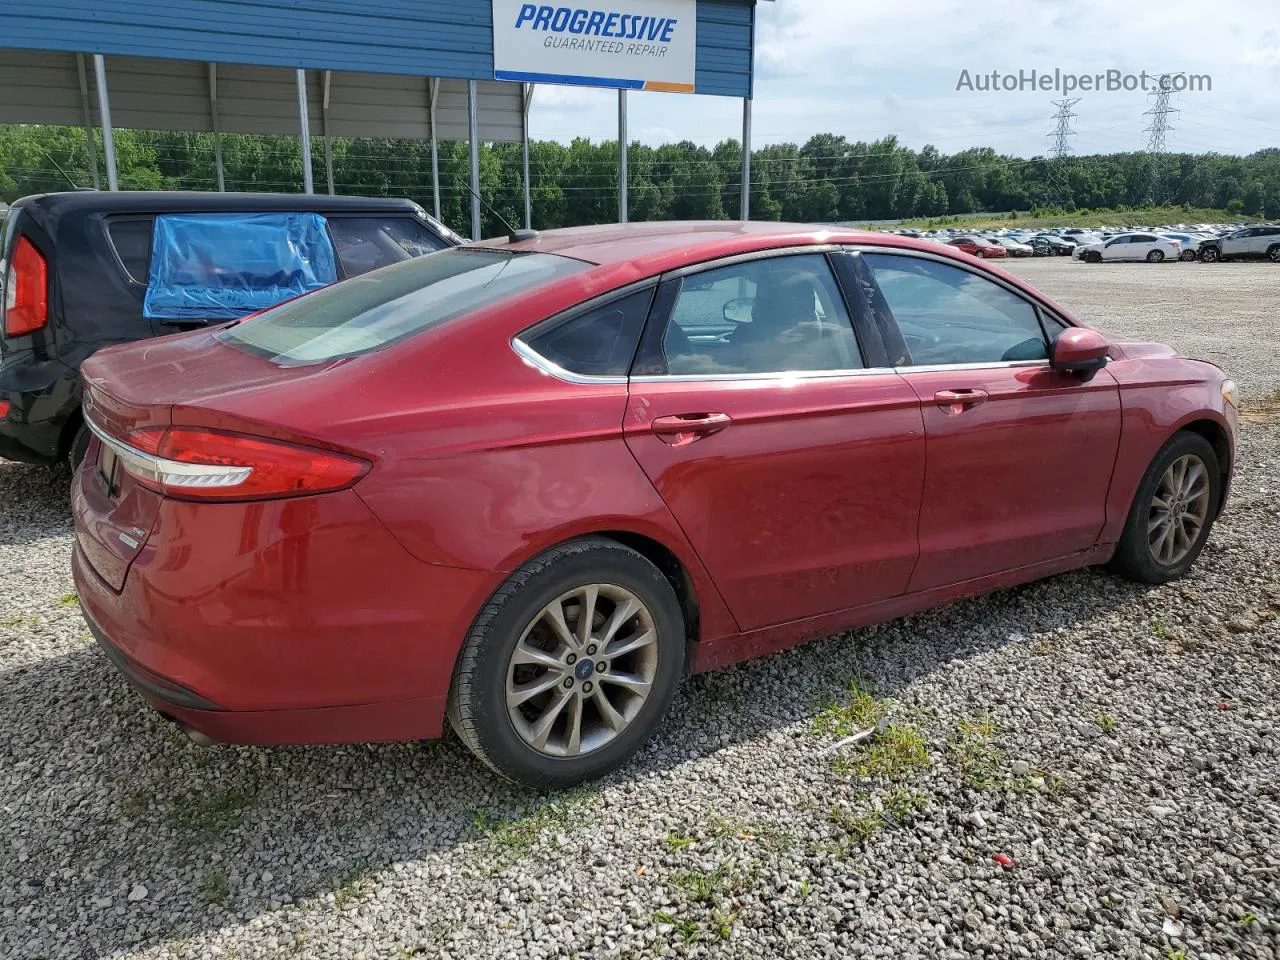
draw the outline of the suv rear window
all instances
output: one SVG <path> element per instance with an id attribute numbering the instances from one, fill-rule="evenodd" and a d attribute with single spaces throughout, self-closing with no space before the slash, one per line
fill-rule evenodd
<path id="1" fill-rule="evenodd" d="M 286 366 L 324 362 L 366 353 L 474 311 L 591 268 L 589 263 L 553 255 L 464 248 L 454 248 L 389 267 L 377 274 L 351 279 L 281 305 L 226 329 L 218 335 L 222 341 L 268 357 Z"/>
<path id="2" fill-rule="evenodd" d="M 121 263 L 132 280 L 145 285 L 148 281 L 152 245 L 154 220 L 149 216 L 142 218 L 114 218 L 108 221 L 107 228 L 111 242 Z"/>
<path id="3" fill-rule="evenodd" d="M 442 249 L 448 245 L 420 222 L 410 217 L 328 217 L 328 226 L 333 239 L 336 251 L 346 276 L 357 276 L 375 269 Z"/>

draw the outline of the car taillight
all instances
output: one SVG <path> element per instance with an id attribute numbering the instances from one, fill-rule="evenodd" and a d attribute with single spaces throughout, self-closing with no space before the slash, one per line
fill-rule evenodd
<path id="1" fill-rule="evenodd" d="M 7 336 L 19 336 L 33 332 L 45 326 L 48 320 L 48 300 L 47 267 L 45 259 L 26 236 L 17 239 L 11 255 L 5 285 L 4 329 Z"/>
<path id="2" fill-rule="evenodd" d="M 130 433 L 124 441 L 105 435 L 99 428 L 93 431 L 116 451 L 121 467 L 140 484 L 158 492 L 183 499 L 234 500 L 296 496 L 334 491 L 348 487 L 370 470 L 371 464 L 363 459 L 321 449 L 235 433 L 177 426 L 165 428 L 149 428 Z"/>

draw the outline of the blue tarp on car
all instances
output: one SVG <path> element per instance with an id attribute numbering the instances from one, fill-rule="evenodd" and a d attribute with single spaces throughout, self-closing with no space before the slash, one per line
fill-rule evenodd
<path id="1" fill-rule="evenodd" d="M 200 214 L 160 215 L 155 218 L 148 288 L 144 304 L 145 317 L 172 320 L 232 320 L 337 281 L 335 253 L 323 217 L 312 213 L 267 213 L 261 214 Z"/>

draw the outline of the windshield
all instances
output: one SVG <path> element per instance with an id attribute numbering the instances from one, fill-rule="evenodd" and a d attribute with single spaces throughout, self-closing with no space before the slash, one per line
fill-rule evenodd
<path id="1" fill-rule="evenodd" d="M 453 248 L 381 269 L 323 289 L 302 298 L 279 305 L 220 332 L 220 340 L 265 355 L 284 365 L 299 365 L 329 361 L 365 353 L 498 302 L 590 268 L 589 263 L 553 255 L 464 248 Z"/>

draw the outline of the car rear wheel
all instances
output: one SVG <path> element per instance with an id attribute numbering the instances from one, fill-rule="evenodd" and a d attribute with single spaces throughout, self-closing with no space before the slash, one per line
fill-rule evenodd
<path id="1" fill-rule="evenodd" d="M 1271 247 L 1267 252 L 1267 257 L 1274 263 L 1280 263 L 1280 243 Z"/>
<path id="2" fill-rule="evenodd" d="M 485 764 L 504 777 L 537 788 L 560 788 L 602 776 L 624 764 L 657 729 L 670 706 L 684 668 L 686 643 L 683 616 L 673 586 L 657 568 L 637 552 L 608 539 L 591 538 L 560 545 L 524 565 L 508 579 L 477 616 L 455 669 L 448 713 L 451 724 L 462 740 Z"/>
<path id="3" fill-rule="evenodd" d="M 1147 262 L 1152 263 L 1161 263 L 1165 258 L 1165 254 L 1159 250 L 1151 250 L 1146 257 Z"/>
<path id="4" fill-rule="evenodd" d="M 978 248 L 979 249 L 975 249 L 974 254 L 977 258 L 985 258 L 986 255 L 982 249 Z"/>
<path id="5" fill-rule="evenodd" d="M 1086 260 L 1091 263 L 1101 263 L 1103 259 L 1101 253 L 1095 251 L 1086 252 Z"/>
<path id="6" fill-rule="evenodd" d="M 1190 262 L 1196 260 L 1196 254 L 1194 250 L 1186 249 L 1181 252 L 1179 258 L 1183 262 Z"/>
<path id="7" fill-rule="evenodd" d="M 1220 465 L 1212 444 L 1197 434 L 1184 431 L 1175 435 L 1154 458 L 1140 486 L 1110 568 L 1121 576 L 1144 583 L 1160 584 L 1181 577 L 1195 562 L 1203 548 L 1217 514 L 1222 493 L 1222 478 Z"/>

